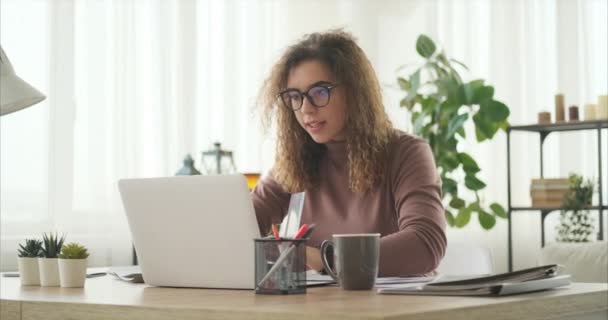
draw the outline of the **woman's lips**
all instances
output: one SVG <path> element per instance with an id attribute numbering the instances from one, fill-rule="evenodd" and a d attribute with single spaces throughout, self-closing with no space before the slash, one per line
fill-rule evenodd
<path id="1" fill-rule="evenodd" d="M 310 122 L 307 122 L 305 125 L 308 131 L 312 133 L 317 133 L 321 131 L 324 127 L 326 123 L 326 121 L 314 121 Z"/>

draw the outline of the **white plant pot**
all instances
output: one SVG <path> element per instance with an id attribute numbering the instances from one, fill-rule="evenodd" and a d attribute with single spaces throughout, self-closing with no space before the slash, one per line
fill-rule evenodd
<path id="1" fill-rule="evenodd" d="M 18 257 L 18 265 L 20 280 L 22 286 L 40 286 L 40 277 L 38 259 L 37 257 Z"/>
<path id="2" fill-rule="evenodd" d="M 39 267 L 40 273 L 40 286 L 59 286 L 60 284 L 57 258 L 38 258 Z"/>
<path id="3" fill-rule="evenodd" d="M 79 288 L 84 287 L 84 283 L 86 278 L 87 264 L 87 259 L 59 259 L 59 267 L 60 281 L 61 287 L 74 288 L 74 287 Z"/>

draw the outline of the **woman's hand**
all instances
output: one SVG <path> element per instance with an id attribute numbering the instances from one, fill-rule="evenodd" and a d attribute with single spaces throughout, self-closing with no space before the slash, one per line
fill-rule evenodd
<path id="1" fill-rule="evenodd" d="M 320 271 L 324 268 L 323 267 L 321 260 L 321 254 L 319 249 L 312 247 L 307 246 L 306 249 L 306 255 L 307 267 L 313 270 Z"/>

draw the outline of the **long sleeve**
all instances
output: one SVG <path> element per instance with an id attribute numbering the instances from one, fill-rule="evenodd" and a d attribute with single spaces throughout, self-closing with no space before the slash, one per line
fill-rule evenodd
<path id="1" fill-rule="evenodd" d="M 252 192 L 252 199 L 261 234 L 265 235 L 269 232 L 271 225 L 280 223 L 287 212 L 291 195 L 283 190 L 283 188 L 272 178 L 272 169 L 268 174 L 264 175 L 258 182 Z"/>
<path id="2" fill-rule="evenodd" d="M 382 237 L 380 247 L 380 274 L 384 276 L 423 274 L 434 271 L 445 254 L 447 243 L 445 232 L 446 224 L 443 206 L 441 200 L 441 183 L 435 165 L 432 153 L 428 144 L 422 140 L 410 137 L 403 137 L 400 139 L 409 139 L 408 143 L 400 143 L 395 155 L 388 169 L 390 187 L 393 193 L 399 231 Z"/>

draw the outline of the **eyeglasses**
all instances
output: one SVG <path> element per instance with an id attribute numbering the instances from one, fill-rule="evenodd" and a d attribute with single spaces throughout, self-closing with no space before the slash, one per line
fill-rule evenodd
<path id="1" fill-rule="evenodd" d="M 328 104 L 330 100 L 331 90 L 338 86 L 335 84 L 320 84 L 312 87 L 305 92 L 302 92 L 296 89 L 288 89 L 281 92 L 278 95 L 281 99 L 284 105 L 294 111 L 300 110 L 303 104 L 304 96 L 307 97 L 309 102 L 314 106 L 318 108 L 324 107 Z"/>

